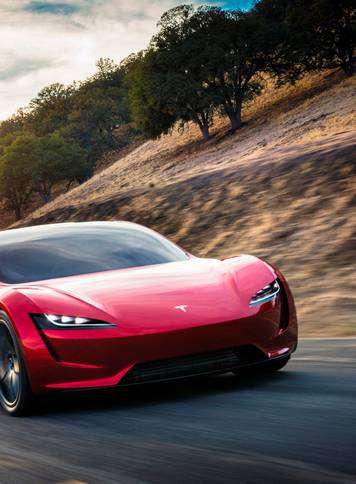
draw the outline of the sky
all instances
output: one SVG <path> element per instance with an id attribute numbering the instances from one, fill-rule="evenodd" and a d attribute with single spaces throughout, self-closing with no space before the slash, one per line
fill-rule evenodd
<path id="1" fill-rule="evenodd" d="M 0 0 L 0 121 L 16 112 L 18 108 L 26 106 L 42 87 L 55 82 L 69 83 L 75 80 L 82 80 L 95 73 L 95 64 L 98 59 L 108 57 L 118 62 L 129 54 L 145 48 L 156 27 L 157 22 L 163 12 L 182 3 L 221 5 L 225 8 L 249 8 L 253 0 L 219 0 L 213 1 L 185 0 Z"/>

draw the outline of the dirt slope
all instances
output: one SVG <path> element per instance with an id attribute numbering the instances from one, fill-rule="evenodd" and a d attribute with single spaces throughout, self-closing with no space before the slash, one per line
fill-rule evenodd
<path id="1" fill-rule="evenodd" d="M 355 79 L 344 79 L 338 72 L 309 76 L 296 86 L 275 90 L 272 86 L 245 110 L 246 126 L 233 136 L 228 133 L 225 121 L 217 120 L 213 140 L 204 145 L 200 142 L 196 131 L 193 127 L 183 133 L 175 132 L 158 140 L 145 143 L 82 186 L 75 189 L 32 214 L 22 225 L 65 221 L 69 220 L 122 219 L 137 221 L 160 231 L 198 255 L 223 256 L 247 252 L 264 257 L 279 265 L 285 272 L 295 292 L 303 335 L 341 335 L 356 334 L 356 187 L 356 88 Z"/>

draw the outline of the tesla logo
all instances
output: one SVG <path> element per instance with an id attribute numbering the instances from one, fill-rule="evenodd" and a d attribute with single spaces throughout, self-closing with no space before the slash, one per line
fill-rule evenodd
<path id="1" fill-rule="evenodd" d="M 186 305 L 178 305 L 180 306 L 175 306 L 175 308 L 173 309 L 180 310 L 183 312 L 187 312 L 188 306 Z"/>

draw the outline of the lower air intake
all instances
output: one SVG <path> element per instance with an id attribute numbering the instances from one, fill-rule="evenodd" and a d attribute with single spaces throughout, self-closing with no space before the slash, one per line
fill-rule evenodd
<path id="1" fill-rule="evenodd" d="M 219 373 L 227 372 L 239 367 L 259 362 L 266 358 L 256 347 L 243 347 L 234 349 L 227 349 L 206 353 L 192 355 L 151 362 L 142 363 L 135 366 L 129 371 L 121 381 L 120 384 L 125 385 L 145 383 L 179 378 L 212 373 Z"/>

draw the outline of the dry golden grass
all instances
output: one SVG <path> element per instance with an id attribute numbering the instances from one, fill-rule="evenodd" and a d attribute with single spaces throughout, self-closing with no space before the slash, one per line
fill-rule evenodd
<path id="1" fill-rule="evenodd" d="M 216 119 L 211 142 L 201 143 L 197 129 L 191 126 L 182 133 L 177 131 L 156 141 L 148 141 L 100 173 L 87 183 L 33 213 L 23 224 L 57 222 L 69 220 L 118 219 L 133 220 L 155 228 L 198 255 L 218 257 L 246 252 L 267 258 L 281 267 L 290 281 L 296 297 L 302 335 L 343 335 L 356 334 L 356 185 L 355 141 L 356 129 L 355 104 L 355 79 L 345 79 L 338 71 L 308 76 L 293 87 L 287 86 L 277 90 L 270 83 L 264 94 L 247 106 L 244 113 L 246 124 L 238 133 L 230 135 L 226 119 Z"/>

